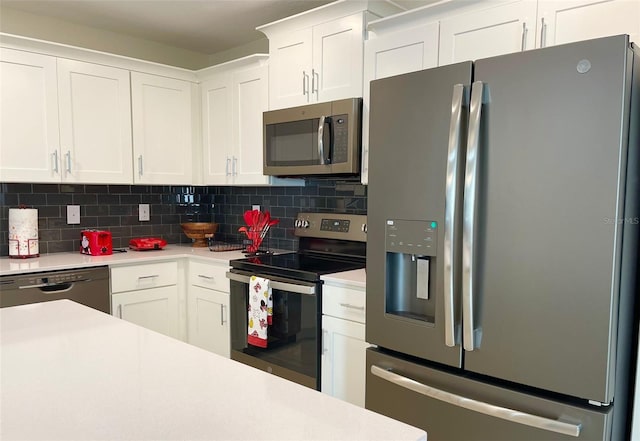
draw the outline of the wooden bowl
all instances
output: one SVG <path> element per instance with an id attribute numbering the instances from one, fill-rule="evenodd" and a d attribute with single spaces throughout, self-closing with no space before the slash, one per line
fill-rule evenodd
<path id="1" fill-rule="evenodd" d="M 207 239 L 212 238 L 215 232 L 217 232 L 219 224 L 206 222 L 189 222 L 185 223 L 181 223 L 181 226 L 185 235 L 193 240 L 192 247 L 204 247 L 208 246 Z"/>

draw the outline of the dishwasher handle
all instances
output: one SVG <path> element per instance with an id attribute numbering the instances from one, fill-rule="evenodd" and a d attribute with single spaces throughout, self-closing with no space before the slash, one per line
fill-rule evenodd
<path id="1" fill-rule="evenodd" d="M 48 282 L 36 284 L 27 285 L 19 286 L 18 289 L 38 289 L 41 291 L 48 293 L 55 293 L 66 292 L 72 289 L 76 283 L 81 283 L 93 281 L 90 277 L 85 279 L 79 279 L 72 282 L 64 282 L 48 283 Z"/>

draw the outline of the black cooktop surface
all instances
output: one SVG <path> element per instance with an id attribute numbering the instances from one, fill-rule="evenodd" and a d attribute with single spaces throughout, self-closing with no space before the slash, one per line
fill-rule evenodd
<path id="1" fill-rule="evenodd" d="M 270 254 L 235 260 L 230 261 L 231 268 L 265 274 L 293 278 L 304 280 L 315 281 L 319 280 L 321 275 L 363 268 L 366 266 L 365 259 L 355 259 L 332 256 L 321 256 L 295 252 L 274 255 Z"/>

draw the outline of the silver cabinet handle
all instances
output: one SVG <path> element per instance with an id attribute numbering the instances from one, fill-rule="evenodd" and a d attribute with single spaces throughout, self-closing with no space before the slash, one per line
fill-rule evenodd
<path id="1" fill-rule="evenodd" d="M 233 176 L 237 176 L 237 159 L 234 155 L 233 157 L 232 166 L 232 172 Z"/>
<path id="2" fill-rule="evenodd" d="M 122 318 L 122 304 L 119 304 L 118 307 L 118 316 L 121 320 Z"/>
<path id="3" fill-rule="evenodd" d="M 141 154 L 138 159 L 139 175 L 141 178 L 143 175 L 143 158 Z"/>
<path id="4" fill-rule="evenodd" d="M 478 161 L 482 102 L 484 89 L 484 84 L 480 81 L 473 82 L 470 107 L 469 129 L 468 133 L 466 163 L 463 209 L 462 270 L 462 285 L 463 339 L 464 350 L 471 351 L 475 349 L 474 332 L 475 327 L 473 314 L 474 302 L 474 279 L 475 275 L 474 254 L 475 250 L 474 231 L 476 212 L 476 206 L 478 186 Z"/>
<path id="5" fill-rule="evenodd" d="M 226 161 L 226 165 L 225 174 L 226 176 L 230 176 L 230 166 L 231 158 L 227 156 Z"/>
<path id="6" fill-rule="evenodd" d="M 71 174 L 71 153 L 69 149 L 65 155 L 65 156 L 67 160 L 67 168 L 66 170 L 68 174 Z"/>
<path id="7" fill-rule="evenodd" d="M 527 27 L 525 22 L 523 22 L 522 27 L 522 34 L 521 47 L 521 51 L 523 51 L 527 48 L 526 47 Z"/>
<path id="8" fill-rule="evenodd" d="M 350 309 L 362 310 L 363 311 L 365 310 L 365 306 L 359 306 L 353 305 L 346 303 L 339 303 L 340 306 Z"/>
<path id="9" fill-rule="evenodd" d="M 312 84 L 311 93 L 316 93 L 317 96 L 319 93 L 319 73 L 314 70 L 316 69 L 312 69 Z"/>
<path id="10" fill-rule="evenodd" d="M 307 102 L 309 99 L 309 75 L 303 69 L 303 95 L 306 95 L 307 97 Z"/>
<path id="11" fill-rule="evenodd" d="M 316 295 L 316 285 L 302 285 L 277 281 L 270 278 L 270 285 L 272 289 L 274 289 L 308 295 Z M 231 280 L 240 282 L 248 285 L 250 281 L 250 277 L 235 273 L 227 272 L 226 277 Z"/>
<path id="12" fill-rule="evenodd" d="M 510 421 L 519 424 L 525 425 L 544 430 L 575 437 L 580 436 L 581 424 L 573 424 L 538 416 L 508 408 L 493 405 L 441 390 L 424 384 L 382 368 L 375 365 L 372 365 L 370 370 L 372 374 L 382 379 L 425 396 L 476 412 Z"/>
<path id="13" fill-rule="evenodd" d="M 546 31 L 547 25 L 546 25 L 544 17 L 542 17 L 541 20 L 541 24 L 540 43 L 540 48 L 542 48 L 546 46 Z"/>
<path id="14" fill-rule="evenodd" d="M 52 153 L 53 169 L 56 174 L 60 173 L 59 172 L 58 161 L 58 151 L 57 149 Z"/>
<path id="15" fill-rule="evenodd" d="M 139 275 L 138 280 L 150 279 L 159 277 L 159 275 L 148 275 L 146 276 L 140 276 Z"/>
<path id="16" fill-rule="evenodd" d="M 223 304 L 220 305 L 221 309 L 221 326 L 224 326 L 225 322 L 224 317 L 224 309 L 225 309 Z"/>
<path id="17" fill-rule="evenodd" d="M 322 355 L 327 354 L 328 350 L 325 345 L 328 341 L 328 336 L 329 332 L 325 329 L 323 329 L 322 332 Z"/>
<path id="18" fill-rule="evenodd" d="M 318 131 L 318 146 L 319 164 L 323 165 L 325 164 L 324 153 L 324 144 L 323 140 L 324 136 L 324 129 L 326 118 L 324 115 L 319 118 Z"/>
<path id="19" fill-rule="evenodd" d="M 444 242 L 444 263 L 443 267 L 444 275 L 444 312 L 445 344 L 452 348 L 456 343 L 454 309 L 454 265 L 456 261 L 457 254 L 455 250 L 455 244 L 458 235 L 455 229 L 456 224 L 455 219 L 456 206 L 459 202 L 459 176 L 462 120 L 463 106 L 465 102 L 465 87 L 461 84 L 456 84 L 453 88 L 447 161 L 445 203 Z"/>
<path id="20" fill-rule="evenodd" d="M 198 277 L 208 280 L 214 280 L 214 277 L 212 276 L 202 275 L 204 274 L 198 274 Z"/>

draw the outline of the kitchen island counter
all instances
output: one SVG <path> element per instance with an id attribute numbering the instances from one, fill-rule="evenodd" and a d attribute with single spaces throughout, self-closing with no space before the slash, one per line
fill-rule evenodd
<path id="1" fill-rule="evenodd" d="M 2 387 L 0 439 L 108 439 L 112 440 L 133 439 L 286 440 L 426 440 L 426 433 L 421 430 L 228 359 L 216 355 L 67 300 L 62 300 L 0 309 L 2 370 L 0 379 Z"/>

